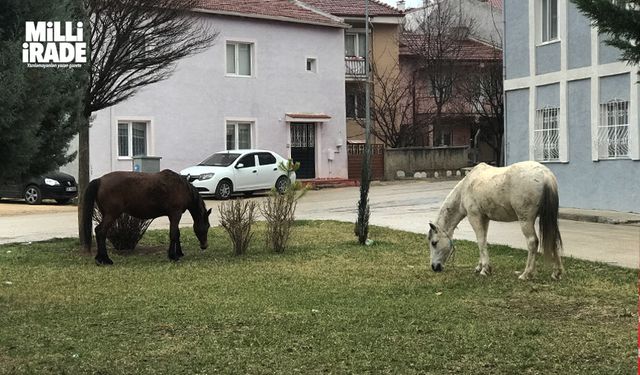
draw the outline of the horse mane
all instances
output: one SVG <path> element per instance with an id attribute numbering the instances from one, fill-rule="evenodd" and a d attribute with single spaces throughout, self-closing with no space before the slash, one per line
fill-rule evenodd
<path id="1" fill-rule="evenodd" d="M 202 198 L 196 188 L 190 183 L 186 177 L 180 176 L 182 180 L 186 185 L 189 190 L 191 198 L 191 208 L 197 210 L 201 215 L 206 211 L 206 207 Z"/>
<path id="2" fill-rule="evenodd" d="M 449 193 L 441 205 L 436 222 L 444 231 L 451 235 L 459 223 L 464 217 L 465 215 L 461 214 L 459 207 L 460 207 L 461 191 L 463 184 L 468 176 L 466 176 L 461 180 L 455 186 Z"/>

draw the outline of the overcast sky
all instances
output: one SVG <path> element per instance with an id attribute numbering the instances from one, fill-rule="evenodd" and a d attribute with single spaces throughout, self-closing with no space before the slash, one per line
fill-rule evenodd
<path id="1" fill-rule="evenodd" d="M 405 0 L 405 3 L 407 8 L 412 7 L 416 7 L 419 5 L 421 5 L 423 0 Z M 397 0 L 379 0 L 379 1 L 395 6 L 397 5 Z"/>

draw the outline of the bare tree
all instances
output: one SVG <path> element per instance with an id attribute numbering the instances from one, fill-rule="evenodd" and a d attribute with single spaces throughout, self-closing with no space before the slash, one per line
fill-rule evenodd
<path id="1" fill-rule="evenodd" d="M 478 120 L 474 127 L 472 134 L 476 135 L 476 141 L 483 141 L 493 150 L 496 163 L 502 165 L 502 155 L 504 127 L 503 70 L 502 60 L 496 55 L 496 59 L 488 62 L 482 63 L 478 70 L 469 74 L 461 84 L 460 89 L 461 95 L 465 103 L 477 117 Z M 477 142 L 474 146 L 478 147 Z"/>
<path id="2" fill-rule="evenodd" d="M 411 72 L 402 72 L 398 63 L 382 72 L 372 63 L 371 76 L 373 87 L 371 101 L 371 115 L 372 121 L 371 134 L 383 142 L 386 147 L 393 148 L 415 146 L 421 145 L 428 128 L 428 123 L 426 113 L 419 113 L 418 93 L 416 75 Z M 363 129 L 365 126 L 364 119 L 356 117 L 356 121 Z"/>
<path id="3" fill-rule="evenodd" d="M 433 108 L 433 125 L 436 130 L 442 129 L 445 125 L 443 121 L 446 107 L 452 100 L 455 94 L 455 89 L 463 72 L 460 68 L 460 59 L 463 54 L 464 41 L 469 38 L 473 25 L 473 21 L 464 15 L 460 1 L 451 1 L 436 1 L 424 8 L 423 13 L 411 26 L 410 30 L 403 32 L 401 41 L 413 57 L 413 61 L 416 66 L 419 77 L 427 83 L 426 89 Z"/>
<path id="4" fill-rule="evenodd" d="M 492 50 L 491 57 L 480 63 L 479 69 L 470 70 L 470 75 L 460 83 L 460 91 L 465 103 L 477 117 L 476 123 L 472 128 L 472 134 L 476 151 L 476 162 L 479 149 L 478 142 L 482 141 L 493 150 L 496 165 L 504 165 L 503 155 L 504 115 L 504 101 L 503 92 L 504 72 L 502 51 L 503 41 L 503 31 L 499 26 L 492 7 L 491 9 L 491 21 L 493 32 L 487 43 Z"/>
<path id="5" fill-rule="evenodd" d="M 86 187 L 89 181 L 89 120 L 92 113 L 117 104 L 131 97 L 142 87 L 164 80 L 170 76 L 179 60 L 207 49 L 214 41 L 218 34 L 192 11 L 200 5 L 200 0 L 84 0 L 85 11 L 90 25 L 89 48 L 88 81 L 83 106 L 83 114 L 85 121 L 79 133 L 79 175 L 78 181 L 80 186 L 78 219 L 79 228 L 83 228 L 81 210 L 83 200 L 82 189 Z M 79 234 L 81 244 L 85 244 L 86 240 L 80 229 Z"/>

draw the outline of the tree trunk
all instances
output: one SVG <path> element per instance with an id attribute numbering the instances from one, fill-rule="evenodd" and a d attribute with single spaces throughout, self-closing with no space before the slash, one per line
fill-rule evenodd
<path id="1" fill-rule="evenodd" d="M 89 239 L 85 238 L 82 228 L 84 223 L 82 213 L 82 209 L 84 202 L 84 192 L 89 183 L 90 175 L 90 154 L 89 135 L 90 115 L 85 114 L 79 130 L 78 141 L 78 225 L 80 244 L 82 248 L 87 248 L 87 246 Z"/>

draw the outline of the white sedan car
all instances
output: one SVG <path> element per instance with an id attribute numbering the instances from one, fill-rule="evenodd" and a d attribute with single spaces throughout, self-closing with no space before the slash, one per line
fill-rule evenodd
<path id="1" fill-rule="evenodd" d="M 227 199 L 235 192 L 249 193 L 260 190 L 267 190 L 274 188 L 282 193 L 290 183 L 295 182 L 295 173 L 290 174 L 292 181 L 287 177 L 287 173 L 279 168 L 281 162 L 286 164 L 287 160 L 272 151 L 262 150 L 230 150 L 222 152 L 215 153 L 197 165 L 182 170 L 180 174 L 186 177 L 194 185 L 201 195 L 208 196 L 214 196 L 219 199 Z"/>

